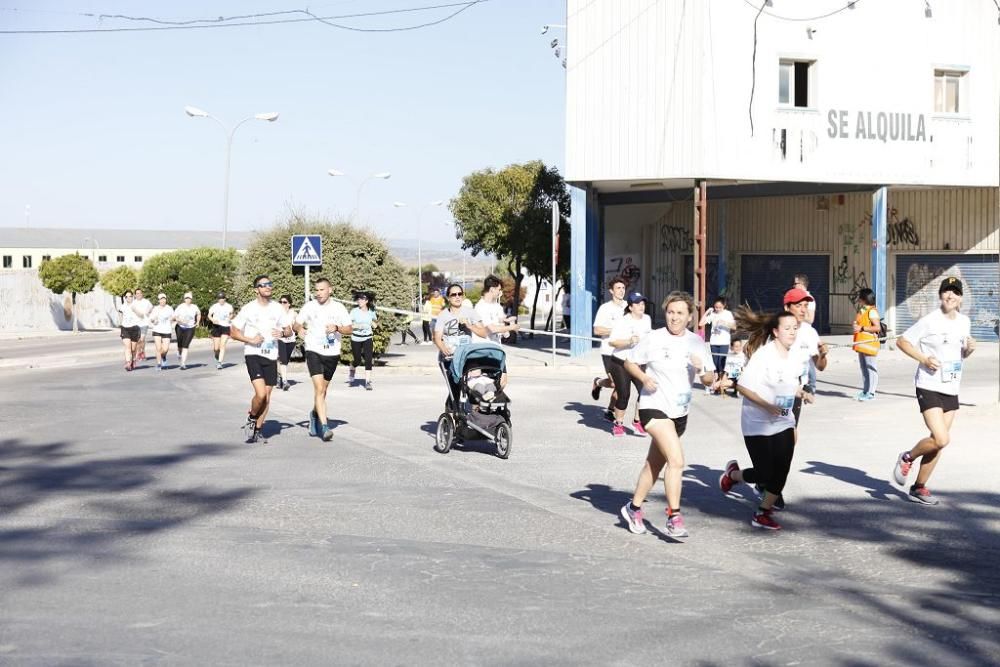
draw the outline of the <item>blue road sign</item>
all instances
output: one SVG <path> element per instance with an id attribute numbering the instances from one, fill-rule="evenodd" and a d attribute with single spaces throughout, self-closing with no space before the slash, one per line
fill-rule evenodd
<path id="1" fill-rule="evenodd" d="M 291 253 L 293 266 L 318 266 L 322 264 L 322 240 L 320 235 L 293 235 L 291 238 Z"/>

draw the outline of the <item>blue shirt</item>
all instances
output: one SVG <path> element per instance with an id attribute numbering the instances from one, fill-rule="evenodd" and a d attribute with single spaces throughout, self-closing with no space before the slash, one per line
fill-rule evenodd
<path id="1" fill-rule="evenodd" d="M 353 328 L 351 339 L 359 342 L 367 340 L 373 336 L 372 327 L 373 322 L 377 319 L 377 315 L 375 311 L 371 309 L 364 311 L 355 306 L 350 312 Z"/>

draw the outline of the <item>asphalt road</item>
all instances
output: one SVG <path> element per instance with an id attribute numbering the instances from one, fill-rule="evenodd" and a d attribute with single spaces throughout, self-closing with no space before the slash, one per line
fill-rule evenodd
<path id="1" fill-rule="evenodd" d="M 685 441 L 687 461 L 683 507 L 692 536 L 680 543 L 663 535 L 663 488 L 655 491 L 646 507 L 654 532 L 638 537 L 623 529 L 616 512 L 628 499 L 648 442 L 636 435 L 613 441 L 590 396 L 585 370 L 567 368 L 550 376 L 512 377 L 515 440 L 511 460 L 501 461 L 480 444 L 442 456 L 431 451 L 433 425 L 445 397 L 442 381 L 430 375 L 376 374 L 374 392 L 345 386 L 339 369 L 328 399 L 336 434 L 332 444 L 308 437 L 304 426 L 312 392 L 304 383 L 276 396 L 266 445 L 246 446 L 239 435 L 250 390 L 241 363 L 217 372 L 207 352 L 196 351 L 193 369 L 125 373 L 117 362 L 2 372 L 0 385 L 0 663 L 21 665 L 142 664 L 611 664 L 779 665 L 994 664 L 1000 661 L 1000 496 L 997 492 L 996 407 L 988 404 L 997 364 L 968 365 L 968 394 L 934 481 L 942 507 L 913 505 L 886 481 L 894 456 L 922 433 L 906 363 L 885 361 L 880 399 L 866 404 L 852 403 L 857 371 L 846 361 L 828 370 L 817 406 L 807 408 L 779 534 L 749 528 L 750 493 L 724 498 L 714 485 L 728 458 L 747 459 L 738 430 L 738 401 L 697 395 Z"/>

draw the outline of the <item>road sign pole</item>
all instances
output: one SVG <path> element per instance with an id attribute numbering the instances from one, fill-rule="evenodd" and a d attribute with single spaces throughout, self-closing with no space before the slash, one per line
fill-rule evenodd
<path id="1" fill-rule="evenodd" d="M 304 296 L 303 305 L 310 300 L 310 282 L 309 278 L 310 272 L 310 268 L 307 264 L 304 268 Z"/>

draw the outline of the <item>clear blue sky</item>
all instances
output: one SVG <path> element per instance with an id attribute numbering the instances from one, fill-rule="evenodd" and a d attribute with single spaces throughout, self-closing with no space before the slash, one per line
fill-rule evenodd
<path id="1" fill-rule="evenodd" d="M 363 193 L 362 217 L 387 239 L 415 238 L 414 210 L 391 208 L 396 199 L 412 204 L 454 197 L 465 174 L 476 169 L 535 159 L 563 167 L 564 71 L 549 48 L 552 37 L 566 38 L 563 29 L 541 36 L 540 25 L 565 23 L 565 0 L 488 0 L 435 27 L 383 34 L 351 32 L 315 23 L 156 32 L 50 35 L 0 35 L 0 91 L 4 112 L 0 132 L 0 226 L 23 226 L 27 204 L 32 227 L 220 229 L 226 135 L 213 120 L 187 118 L 182 107 L 196 105 L 231 124 L 256 112 L 279 111 L 277 123 L 249 122 L 237 132 L 233 149 L 229 229 L 246 230 L 269 226 L 292 206 L 315 213 L 350 212 L 357 183 L 326 175 L 334 167 L 358 179 L 376 171 L 392 171 L 391 180 L 368 182 Z M 319 0 L 318 4 L 277 1 L 135 3 L 111 1 L 0 0 L 0 29 L 139 27 L 153 24 L 79 16 L 80 12 L 156 17 L 179 20 L 306 8 L 322 16 L 441 4 L 452 0 Z M 455 9 L 343 21 L 359 28 L 404 26 L 441 18 Z M 424 237 L 451 237 L 446 209 L 431 209 L 423 214 Z"/>

